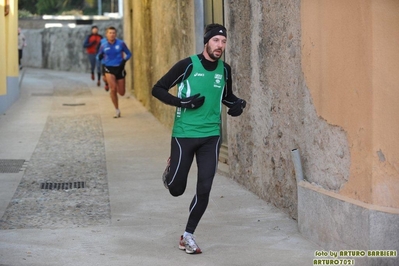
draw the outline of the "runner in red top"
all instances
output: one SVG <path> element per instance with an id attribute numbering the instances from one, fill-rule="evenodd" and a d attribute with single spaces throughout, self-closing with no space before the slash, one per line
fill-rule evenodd
<path id="1" fill-rule="evenodd" d="M 86 52 L 87 52 L 91 67 L 91 79 L 94 80 L 95 78 L 94 73 L 94 69 L 97 68 L 97 86 L 100 86 L 101 82 L 100 80 L 101 76 L 101 67 L 100 63 L 96 58 L 97 52 L 100 42 L 103 37 L 102 36 L 98 34 L 98 27 L 96 26 L 92 26 L 91 30 L 91 34 L 87 36 L 84 42 L 84 48 L 86 48 Z"/>

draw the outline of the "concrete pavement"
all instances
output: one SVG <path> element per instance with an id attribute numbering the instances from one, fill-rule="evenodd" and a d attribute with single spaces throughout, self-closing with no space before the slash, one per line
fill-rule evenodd
<path id="1" fill-rule="evenodd" d="M 265 202 L 230 179 L 218 174 L 215 178 L 209 206 L 196 231 L 197 241 L 204 253 L 200 255 L 188 255 L 178 249 L 178 238 L 183 232 L 188 215 L 188 209 L 194 190 L 196 172 L 194 163 L 191 171 L 187 190 L 182 197 L 173 198 L 164 187 L 160 179 L 169 153 L 170 130 L 162 125 L 134 98 L 126 96 L 120 99 L 122 118 L 113 119 L 113 108 L 108 94 L 96 86 L 87 73 L 74 73 L 35 69 L 26 69 L 20 99 L 0 119 L 0 159 L 23 159 L 27 161 L 26 169 L 17 173 L 0 173 L 0 217 L 18 229 L 0 229 L 0 265 L 304 265 L 313 265 L 314 252 L 321 249 L 300 235 L 296 222 L 279 210 Z M 28 196 L 22 192 L 21 184 L 28 180 L 36 186 L 43 177 L 34 175 L 34 168 L 46 168 L 37 164 L 44 153 L 53 147 L 45 146 L 56 133 L 50 122 L 68 118 L 75 120 L 83 116 L 98 119 L 105 157 L 107 187 L 97 194 L 90 187 L 77 194 L 76 190 L 64 191 L 41 192 L 36 188 L 35 194 Z M 79 206 L 69 199 L 73 196 L 77 199 L 92 197 L 92 202 L 106 194 L 107 205 L 93 207 L 94 211 L 102 209 L 100 220 L 72 219 L 71 215 L 92 215 L 73 212 Z M 43 206 L 41 213 L 26 215 L 29 210 L 16 207 L 15 202 L 45 202 L 47 197 L 53 197 L 51 210 Z M 96 166 L 92 165 L 78 168 L 73 158 L 79 156 L 70 152 L 62 156 L 63 166 L 75 167 L 74 174 L 81 179 Z M 60 200 L 57 193 L 69 193 L 68 200 Z M 17 224 L 11 217 L 29 220 Z M 92 153 L 101 158 L 101 147 Z M 81 145 L 88 145 L 82 138 Z"/>

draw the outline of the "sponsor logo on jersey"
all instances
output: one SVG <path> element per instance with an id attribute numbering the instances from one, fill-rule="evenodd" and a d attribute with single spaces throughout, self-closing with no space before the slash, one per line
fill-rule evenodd
<path id="1" fill-rule="evenodd" d="M 196 76 L 200 77 L 204 77 L 206 75 L 204 73 L 200 73 L 196 72 L 194 75 L 194 77 L 198 77 Z"/>
<path id="2" fill-rule="evenodd" d="M 214 79 L 214 85 L 212 85 L 216 88 L 221 88 L 222 86 L 220 84 L 223 77 L 223 75 L 221 74 L 215 74 L 214 77 L 215 81 Z"/>

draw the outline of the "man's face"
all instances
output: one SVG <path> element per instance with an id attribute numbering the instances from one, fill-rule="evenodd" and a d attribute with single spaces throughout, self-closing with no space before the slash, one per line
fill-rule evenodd
<path id="1" fill-rule="evenodd" d="M 97 34 L 98 33 L 98 29 L 97 28 L 93 28 L 92 30 L 92 34 Z"/>
<path id="2" fill-rule="evenodd" d="M 111 29 L 107 30 L 106 34 L 107 40 L 113 42 L 116 38 L 116 31 Z"/>
<path id="3" fill-rule="evenodd" d="M 220 59 L 225 49 L 227 40 L 225 36 L 220 35 L 216 35 L 210 39 L 206 45 L 206 51 L 210 58 L 214 60 Z"/>

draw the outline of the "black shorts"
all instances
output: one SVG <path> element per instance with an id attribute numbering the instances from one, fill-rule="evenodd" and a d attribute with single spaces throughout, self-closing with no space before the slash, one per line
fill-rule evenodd
<path id="1" fill-rule="evenodd" d="M 124 79 L 126 75 L 126 71 L 122 68 L 118 66 L 116 67 L 108 66 L 104 66 L 104 73 L 106 73 L 111 74 L 115 76 L 117 80 L 122 79 Z"/>
<path id="2" fill-rule="evenodd" d="M 101 64 L 101 67 L 102 75 L 106 76 L 105 75 L 106 71 L 105 70 L 105 65 L 103 64 Z"/>

